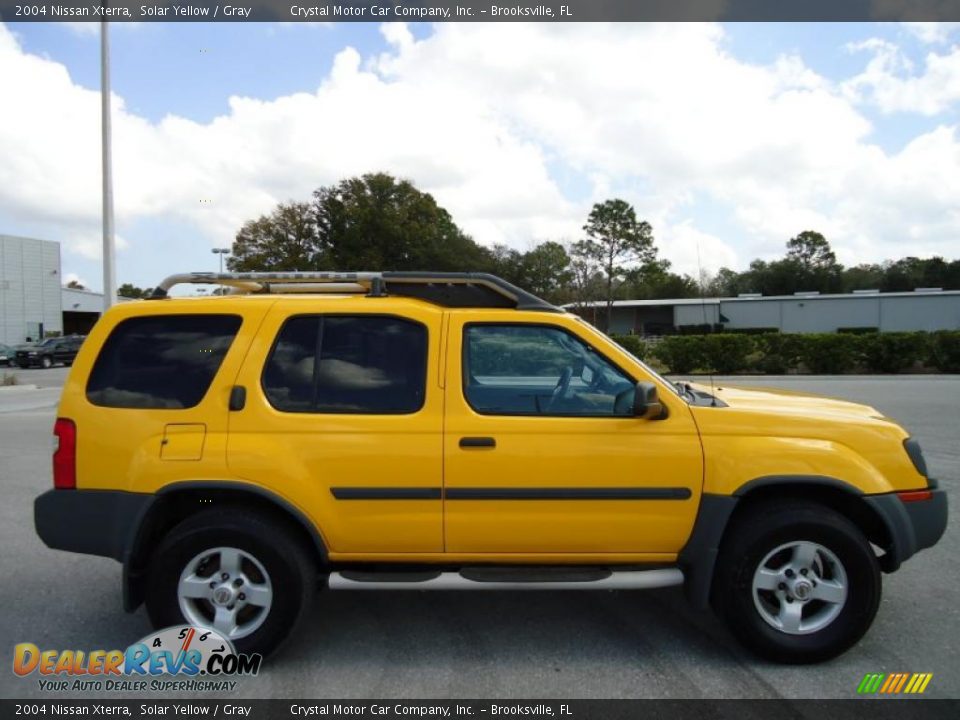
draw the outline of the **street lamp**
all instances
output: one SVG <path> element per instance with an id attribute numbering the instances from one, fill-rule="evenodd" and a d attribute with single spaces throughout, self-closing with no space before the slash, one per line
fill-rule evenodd
<path id="1" fill-rule="evenodd" d="M 212 248 L 211 252 L 220 256 L 220 273 L 223 273 L 223 267 L 224 255 L 229 254 L 230 250 L 229 248 Z"/>
<path id="2" fill-rule="evenodd" d="M 115 251 L 112 170 L 110 87 L 110 70 L 108 28 L 108 23 L 104 19 L 101 23 L 101 114 L 102 150 L 102 218 L 103 242 L 103 292 L 104 310 L 109 309 L 116 301 Z"/>

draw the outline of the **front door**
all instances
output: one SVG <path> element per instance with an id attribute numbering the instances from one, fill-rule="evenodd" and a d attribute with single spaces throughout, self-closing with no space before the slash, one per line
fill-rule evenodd
<path id="1" fill-rule="evenodd" d="M 702 452 L 697 431 L 686 403 L 663 386 L 660 391 L 669 413 L 665 419 L 641 419 L 631 416 L 634 382 L 651 379 L 643 366 L 620 353 L 616 363 L 592 348 L 589 332 L 572 318 L 560 317 L 550 322 L 520 322 L 515 311 L 501 321 L 473 322 L 460 313 L 451 313 L 447 362 L 445 445 L 445 540 L 448 553 L 585 553 L 647 553 L 667 559 L 682 548 L 694 524 L 702 482 Z"/>

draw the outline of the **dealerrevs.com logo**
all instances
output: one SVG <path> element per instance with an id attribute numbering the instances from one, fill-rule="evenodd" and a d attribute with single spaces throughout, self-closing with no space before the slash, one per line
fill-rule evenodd
<path id="1" fill-rule="evenodd" d="M 20 677 L 36 676 L 40 689 L 48 691 L 197 691 L 233 691 L 237 685 L 236 676 L 257 676 L 262 660 L 261 654 L 237 654 L 231 642 L 215 631 L 191 626 L 175 626 L 150 635 L 122 650 L 41 650 L 37 645 L 28 642 L 17 644 L 14 649 L 13 672 Z"/>

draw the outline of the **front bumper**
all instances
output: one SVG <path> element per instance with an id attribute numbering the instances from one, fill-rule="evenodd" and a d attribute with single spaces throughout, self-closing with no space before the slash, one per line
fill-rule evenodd
<path id="1" fill-rule="evenodd" d="M 883 560 L 883 569 L 888 572 L 896 571 L 902 563 L 921 550 L 931 547 L 936 544 L 945 532 L 948 516 L 948 504 L 946 492 L 939 488 L 935 480 L 930 480 L 931 499 L 912 502 L 903 502 L 894 492 L 881 495 L 864 496 L 865 500 L 882 519 L 890 535 L 891 544 Z"/>
<path id="2" fill-rule="evenodd" d="M 145 514 L 155 499 L 155 495 L 103 490 L 75 490 L 53 489 L 36 498 L 34 505 L 35 531 L 49 548 L 114 558 L 122 563 L 135 545 L 135 535 Z"/>

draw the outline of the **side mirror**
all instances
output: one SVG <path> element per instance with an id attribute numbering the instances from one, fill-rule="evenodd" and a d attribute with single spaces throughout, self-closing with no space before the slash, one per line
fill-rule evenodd
<path id="1" fill-rule="evenodd" d="M 665 408 L 659 400 L 658 393 L 656 385 L 650 382 L 641 381 L 637 383 L 634 398 L 634 417 L 656 420 L 661 419 L 666 416 Z"/>

